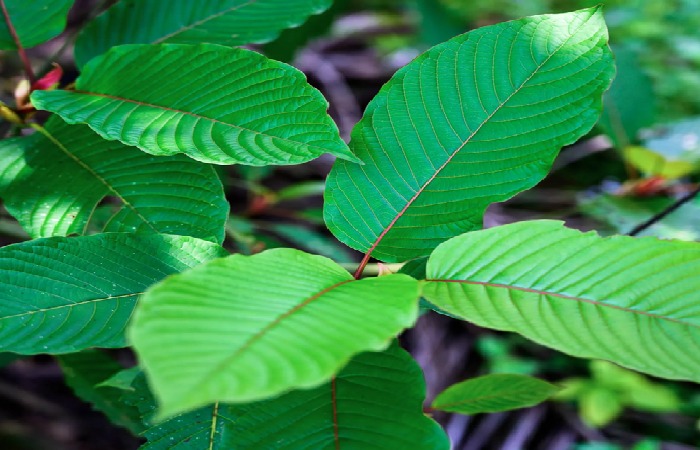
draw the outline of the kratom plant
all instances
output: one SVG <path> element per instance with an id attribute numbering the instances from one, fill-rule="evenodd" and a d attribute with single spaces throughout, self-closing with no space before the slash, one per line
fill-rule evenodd
<path id="1" fill-rule="evenodd" d="M 425 387 L 420 369 L 394 338 L 417 321 L 421 296 L 436 309 L 485 327 L 513 332 L 576 357 L 603 359 L 653 376 L 700 381 L 699 249 L 696 243 L 600 236 L 569 229 L 554 221 L 524 222 L 480 231 L 485 208 L 533 186 L 545 176 L 561 147 L 576 141 L 595 125 L 601 110 L 601 98 L 615 74 L 601 9 L 593 8 L 566 14 L 536 16 L 473 30 L 434 47 L 397 72 L 372 101 L 346 146 L 327 112 L 327 103 L 298 70 L 236 45 L 261 42 L 327 8 L 331 0 L 257 1 L 123 0 L 88 24 L 77 38 L 75 54 L 81 73 L 75 84 L 51 91 L 33 83 L 31 106 L 53 113 L 42 126 L 29 113 L 5 108 L 5 116 L 36 132 L 0 143 L 0 194 L 7 209 L 34 239 L 0 248 L 0 350 L 16 354 L 57 354 L 68 384 L 115 422 L 148 439 L 144 448 L 243 449 L 449 449 L 446 433 L 424 412 Z M 329 259 L 293 249 L 272 249 L 252 256 L 230 255 L 221 247 L 229 208 L 213 164 L 277 165 L 303 163 L 327 152 L 338 157 L 325 188 L 325 222 L 336 238 L 366 255 L 353 273 Z M 471 414 L 527 406 L 543 401 L 557 390 L 549 383 L 526 376 L 501 374 L 469 380 L 446 389 L 428 409 Z M 6 21 L 4 48 L 19 50 L 48 39 L 61 29 L 69 2 L 1 0 Z M 139 366 L 125 370 L 99 348 L 118 348 L 133 346 Z M 362 277 L 370 259 L 405 264 L 401 273 Z M 40 10 L 41 27 L 28 18 Z"/>

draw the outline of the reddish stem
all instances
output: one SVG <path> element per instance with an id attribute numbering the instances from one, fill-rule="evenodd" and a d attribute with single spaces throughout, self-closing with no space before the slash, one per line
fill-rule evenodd
<path id="1" fill-rule="evenodd" d="M 7 27 L 14 41 L 23 64 L 25 72 L 30 83 L 31 86 L 36 82 L 36 78 L 30 62 L 25 50 L 23 47 L 11 20 L 9 13 L 4 0 L 0 0 L 0 5 Z"/>
<path id="2" fill-rule="evenodd" d="M 354 278 L 359 280 L 364 270 L 370 259 L 371 255 L 373 249 L 370 249 L 364 256 L 357 269 L 355 273 L 354 274 Z"/>

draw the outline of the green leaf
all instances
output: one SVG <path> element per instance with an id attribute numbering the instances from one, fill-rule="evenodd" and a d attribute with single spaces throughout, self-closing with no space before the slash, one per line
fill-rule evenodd
<path id="1" fill-rule="evenodd" d="M 187 44 L 210 43 L 233 46 L 272 41 L 283 29 L 300 26 L 310 15 L 319 14 L 330 7 L 332 0 L 287 0 L 281 8 L 278 0 L 201 0 L 194 2 L 190 0 L 122 0 L 87 25 L 78 37 L 75 49 L 76 62 L 80 68 L 92 58 L 105 52 L 114 46 L 124 44 L 145 44 L 170 43 Z"/>
<path id="2" fill-rule="evenodd" d="M 601 427 L 606 425 L 615 419 L 623 411 L 624 407 L 618 394 L 615 392 L 603 387 L 594 386 L 584 391 L 581 395 L 579 409 L 579 413 L 584 422 L 593 427 Z"/>
<path id="3" fill-rule="evenodd" d="M 131 45 L 116 47 L 87 65 L 76 83 L 75 91 L 35 91 L 31 98 L 35 106 L 58 114 L 69 123 L 86 123 L 105 139 L 119 141 L 155 155 L 170 155 L 182 153 L 202 162 L 221 164 L 238 163 L 257 166 L 275 164 L 298 164 L 328 153 L 350 160 L 356 160 L 339 136 L 337 128 L 326 111 L 328 104 L 320 92 L 310 86 L 301 72 L 291 66 L 272 60 L 252 51 L 209 44 L 196 45 L 162 44 L 158 45 Z"/>
<path id="4" fill-rule="evenodd" d="M 74 0 L 4 0 L 10 20 L 18 36 L 19 40 L 24 48 L 30 48 L 49 40 L 61 33 L 65 27 L 68 13 Z M 4 15 L 0 15 L 0 50 L 16 50 L 17 46 L 11 34 Z"/>
<path id="5" fill-rule="evenodd" d="M 38 133 L 29 136 L 4 140 L 0 144 L 0 194 L 8 210 L 33 237 L 46 237 L 58 235 L 83 234 L 87 232 L 97 206 L 107 198 L 112 199 L 113 211 L 103 231 L 138 231 L 188 235 L 219 242 L 223 241 L 225 224 L 229 210 L 220 181 L 212 167 L 197 163 L 182 155 L 164 158 L 157 158 L 115 142 L 105 141 L 85 126 L 70 126 L 53 116 L 45 125 L 46 134 Z"/>
<path id="6" fill-rule="evenodd" d="M 165 277 L 227 253 L 222 248 L 212 243 L 188 237 L 157 235 L 108 234 L 70 238 L 59 237 L 36 240 L 0 248 L 0 350 L 24 354 L 73 352 L 92 347 L 123 347 L 125 343 L 125 327 L 139 296 L 146 288 Z"/>
<path id="7" fill-rule="evenodd" d="M 275 223 L 263 228 L 271 231 L 288 241 L 296 247 L 331 259 L 340 263 L 352 261 L 353 257 L 346 247 L 331 237 L 308 227 L 294 224 L 280 223 Z"/>
<path id="8" fill-rule="evenodd" d="M 481 326 L 515 332 L 542 344 L 575 356 L 608 360 L 635 370 L 662 377 L 700 381 L 700 359 L 688 356 L 700 353 L 700 318 L 697 294 L 700 290 L 700 275 L 697 270 L 700 259 L 700 245 L 695 243 L 618 236 L 606 238 L 565 228 L 558 221 L 535 221 L 514 224 L 462 235 L 439 246 L 429 259 L 423 294 L 428 300 L 450 313 Z"/>
<path id="9" fill-rule="evenodd" d="M 327 181 L 325 219 L 328 226 L 338 239 L 350 246 L 384 261 L 399 262 L 426 255 L 440 243 L 463 232 L 481 228 L 484 211 L 489 204 L 505 200 L 537 183 L 545 176 L 560 148 L 575 141 L 593 127 L 601 110 L 601 96 L 611 81 L 614 69 L 607 41 L 607 32 L 600 10 L 596 8 L 567 14 L 538 16 L 478 29 L 434 47 L 397 72 L 368 106 L 363 118 L 353 131 L 350 147 L 365 164 L 359 165 L 336 161 Z"/>
<path id="10" fill-rule="evenodd" d="M 124 427 L 136 435 L 145 430 L 139 412 L 134 406 L 124 404 L 121 400 L 122 391 L 113 387 L 103 387 L 98 385 L 103 381 L 122 372 L 122 367 L 112 358 L 103 352 L 95 350 L 86 350 L 81 352 L 64 355 L 57 358 L 65 377 L 66 384 L 83 400 L 91 404 L 95 409 L 104 413 L 112 423 Z"/>
<path id="11" fill-rule="evenodd" d="M 315 387 L 329 379 L 354 355 L 363 351 L 384 349 L 401 330 L 412 325 L 417 318 L 418 283 L 406 275 L 393 275 L 356 281 L 346 270 L 325 258 L 290 249 L 274 249 L 252 256 L 235 255 L 203 265 L 178 276 L 170 277 L 148 291 L 136 312 L 130 331 L 131 339 L 162 405 L 162 416 L 167 416 L 217 401 L 242 402 L 257 400 L 280 394 L 291 389 Z"/>
<path id="12" fill-rule="evenodd" d="M 448 450 L 449 443 L 444 431 L 432 420 L 423 414 L 422 405 L 425 395 L 425 383 L 420 369 L 408 354 L 396 345 L 380 353 L 363 353 L 353 358 L 334 380 L 312 389 L 292 391 L 273 399 L 247 404 L 220 404 L 199 409 L 149 427 L 143 434 L 149 441 L 141 450 L 222 448 L 233 450 L 300 450 L 309 449 L 380 450 L 405 448 L 415 450 Z M 142 377 L 135 382 L 136 391 L 132 396 L 147 421 L 155 413 L 156 405 Z"/>
<path id="13" fill-rule="evenodd" d="M 138 365 L 127 369 L 121 370 L 98 384 L 97 387 L 111 387 L 123 390 L 133 391 L 134 389 L 132 386 L 136 377 L 140 375 L 142 371 Z"/>
<path id="14" fill-rule="evenodd" d="M 559 389 L 555 386 L 543 380 L 523 375 L 509 374 L 491 374 L 467 380 L 451 386 L 437 396 L 432 405 L 434 409 L 465 414 L 491 413 L 529 407 L 545 401 Z"/>

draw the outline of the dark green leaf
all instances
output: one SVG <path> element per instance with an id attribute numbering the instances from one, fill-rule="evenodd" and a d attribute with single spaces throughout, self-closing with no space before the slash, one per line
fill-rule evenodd
<path id="1" fill-rule="evenodd" d="M 36 240 L 0 248 L 0 350 L 24 354 L 73 352 L 92 347 L 125 347 L 125 328 L 139 296 L 151 285 L 170 275 L 227 253 L 222 248 L 212 243 L 188 237 L 159 235 L 110 234 L 70 238 L 59 237 Z"/>
<path id="2" fill-rule="evenodd" d="M 74 50 L 77 65 L 82 66 L 92 58 L 105 52 L 115 45 L 136 44 L 176 43 L 185 44 L 212 43 L 230 46 L 267 42 L 273 39 L 284 29 L 299 26 L 311 15 L 321 13 L 331 5 L 332 0 L 286 0 L 282 8 L 278 0 L 122 0 L 86 26 L 79 36 Z"/>
<path id="3" fill-rule="evenodd" d="M 68 13 L 74 0 L 3 0 L 8 11 L 9 17 L 23 47 L 30 48 L 42 43 L 60 34 L 65 27 Z M 7 25 L 4 15 L 0 15 L 0 49 L 7 50 L 17 50 L 16 45 Z"/>
<path id="4" fill-rule="evenodd" d="M 220 164 L 238 163 L 258 166 L 274 164 L 298 164 L 328 153 L 350 160 L 356 160 L 339 136 L 337 128 L 326 112 L 328 104 L 319 91 L 310 86 L 302 73 L 290 66 L 267 58 L 252 51 L 209 44 L 196 45 L 162 44 L 158 45 L 131 45 L 116 47 L 87 65 L 76 83 L 75 91 L 35 91 L 31 98 L 35 106 L 58 114 L 69 123 L 86 123 L 105 139 L 121 141 L 155 155 L 169 155 L 184 153 L 199 161 Z"/>
<path id="5" fill-rule="evenodd" d="M 599 7 L 568 14 L 537 16 L 478 29 L 434 47 L 397 72 L 368 106 L 363 118 L 353 131 L 350 147 L 365 164 L 359 165 L 337 161 L 327 180 L 325 216 L 328 227 L 343 243 L 384 261 L 399 262 L 426 255 L 440 243 L 463 232 L 481 228 L 484 211 L 489 204 L 505 200 L 537 183 L 545 176 L 561 147 L 575 141 L 593 127 L 600 113 L 602 93 L 609 85 L 614 73 L 613 61 L 607 43 L 607 32 Z"/>

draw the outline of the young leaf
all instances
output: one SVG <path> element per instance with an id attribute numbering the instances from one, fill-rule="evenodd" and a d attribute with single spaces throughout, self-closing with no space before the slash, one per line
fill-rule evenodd
<path id="1" fill-rule="evenodd" d="M 440 243 L 463 232 L 481 228 L 484 211 L 489 204 L 505 200 L 537 183 L 545 176 L 560 148 L 575 141 L 593 127 L 601 110 L 601 97 L 615 73 L 607 41 L 607 32 L 599 7 L 567 14 L 537 16 L 477 29 L 434 47 L 397 72 L 368 106 L 363 118 L 352 132 L 351 148 L 365 164 L 359 165 L 337 161 L 328 178 L 324 216 L 328 226 L 338 239 L 350 246 L 385 261 L 399 262 L 426 255 Z"/>
<path id="2" fill-rule="evenodd" d="M 74 0 L 3 0 L 11 22 L 18 36 L 20 42 L 24 48 L 30 48 L 49 40 L 61 33 L 65 27 L 68 13 Z M 0 50 L 16 50 L 17 47 L 4 16 L 0 16 Z"/>
<path id="3" fill-rule="evenodd" d="M 107 196 L 115 197 L 120 204 L 106 226 L 104 231 L 141 231 L 188 235 L 219 242 L 223 241 L 225 225 L 229 210 L 220 181 L 212 167 L 197 163 L 182 155 L 164 158 L 157 158 L 116 142 L 105 141 L 87 127 L 67 125 L 57 117 L 52 117 L 45 125 L 46 135 L 38 132 L 30 136 L 3 140 L 0 144 L 0 195 L 8 210 L 33 237 L 44 237 L 73 234 L 84 234 L 98 204 Z"/>
<path id="4" fill-rule="evenodd" d="M 119 389 L 112 387 L 103 387 L 98 384 L 111 377 L 123 372 L 123 367 L 107 354 L 97 350 L 85 350 L 85 351 L 63 355 L 57 358 L 65 377 L 65 381 L 78 397 L 91 404 L 93 408 L 105 414 L 111 422 L 127 429 L 136 434 L 143 432 L 144 428 L 139 412 L 134 406 L 125 404 L 121 399 L 123 392 Z"/>
<path id="5" fill-rule="evenodd" d="M 344 269 L 328 259 L 289 249 L 273 249 L 251 257 L 236 255 L 206 264 L 178 276 L 170 277 L 148 291 L 136 312 L 130 331 L 131 340 L 162 404 L 162 416 L 168 416 L 217 401 L 244 402 L 267 398 L 295 388 L 313 387 L 328 380 L 356 353 L 386 348 L 391 338 L 416 321 L 419 283 L 405 275 L 393 275 L 357 281 Z"/>
<path id="6" fill-rule="evenodd" d="M 353 358 L 332 381 L 312 389 L 291 391 L 276 398 L 248 404 L 220 404 L 199 409 L 149 427 L 143 435 L 149 440 L 142 450 L 216 448 L 242 450 L 299 450 L 308 449 L 381 450 L 402 448 L 416 450 L 448 450 L 449 443 L 444 431 L 432 420 L 423 414 L 422 405 L 425 395 L 425 383 L 420 369 L 410 356 L 396 344 L 381 353 L 363 353 Z M 139 408 L 147 424 L 157 407 L 142 377 L 134 382 L 135 392 L 124 396 L 127 402 L 131 399 Z"/>
<path id="7" fill-rule="evenodd" d="M 328 153 L 350 160 L 356 160 L 339 136 L 337 128 L 326 111 L 328 104 L 320 92 L 309 85 L 301 72 L 288 65 L 268 59 L 252 51 L 209 44 L 196 45 L 162 44 L 158 45 L 128 45 L 115 48 L 88 64 L 76 82 L 76 91 L 35 91 L 31 98 L 35 106 L 58 114 L 69 123 L 86 123 L 105 139 L 121 141 L 155 155 L 168 155 L 183 153 L 199 161 L 220 164 L 238 163 L 257 166 L 276 164 L 298 164 Z"/>
<path id="8" fill-rule="evenodd" d="M 491 413 L 533 406 L 546 400 L 557 391 L 557 387 L 545 381 L 524 375 L 510 374 L 492 374 L 467 380 L 449 387 L 437 396 L 432 405 L 434 409 L 465 414 Z"/>
<path id="9" fill-rule="evenodd" d="M 232 46 L 272 41 L 283 29 L 299 26 L 311 15 L 320 13 L 329 8 L 333 0 L 286 0 L 282 8 L 278 0 L 200 0 L 195 2 L 191 0 L 122 0 L 86 26 L 78 37 L 75 48 L 76 63 L 81 67 L 92 58 L 105 52 L 114 46 L 125 44 L 141 44 L 174 43 L 187 44 L 210 43 Z"/>
<path id="10" fill-rule="evenodd" d="M 149 286 L 169 275 L 226 254 L 222 248 L 212 243 L 188 237 L 156 235 L 109 234 L 70 238 L 59 237 L 36 240 L 0 248 L 0 350 L 24 354 L 73 352 L 92 347 L 121 347 L 125 345 L 125 327 L 139 296 Z"/>
<path id="11" fill-rule="evenodd" d="M 575 356 L 608 360 L 627 367 L 661 377 L 700 381 L 700 360 L 694 357 L 700 350 L 700 305 L 697 300 L 700 284 L 697 268 L 700 261 L 700 244 L 618 236 L 608 238 L 564 228 L 561 223 L 552 221 L 532 221 L 503 226 L 456 237 L 438 247 L 429 259 L 423 294 L 428 300 L 450 313 L 481 326 L 515 332 L 542 344 Z"/>

